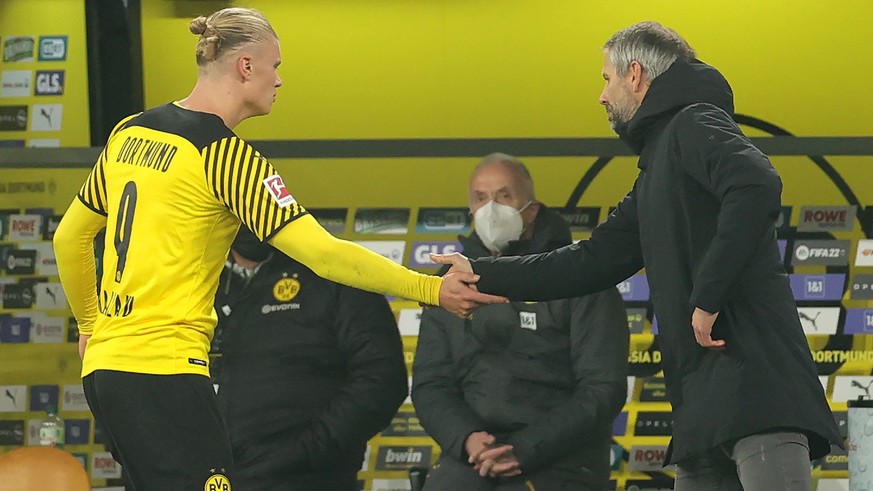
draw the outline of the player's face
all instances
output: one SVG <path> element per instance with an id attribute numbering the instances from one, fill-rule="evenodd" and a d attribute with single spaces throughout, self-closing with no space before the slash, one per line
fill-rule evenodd
<path id="1" fill-rule="evenodd" d="M 282 61 L 278 39 L 273 38 L 257 44 L 252 51 L 252 77 L 250 81 L 251 85 L 249 92 L 248 102 L 252 109 L 253 115 L 264 115 L 270 112 L 276 99 L 277 90 L 283 83 L 277 70 Z"/>

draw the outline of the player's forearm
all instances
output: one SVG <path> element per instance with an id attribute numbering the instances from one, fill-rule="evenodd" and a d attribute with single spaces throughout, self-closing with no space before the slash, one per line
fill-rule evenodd
<path id="1" fill-rule="evenodd" d="M 98 313 L 98 307 L 96 289 L 96 264 L 93 248 L 93 238 L 105 224 L 105 218 L 88 209 L 77 199 L 70 206 L 56 230 L 53 241 L 59 276 L 72 311 L 77 320 L 80 333 L 88 335 L 92 332 Z"/>
<path id="2" fill-rule="evenodd" d="M 439 277 L 421 274 L 410 270 L 357 244 L 335 238 L 326 231 L 310 216 L 302 216 L 283 228 L 269 241 L 273 246 L 311 269 L 320 276 L 339 283 L 369 291 L 401 297 L 433 305 L 439 305 L 439 292 L 442 281 Z"/>

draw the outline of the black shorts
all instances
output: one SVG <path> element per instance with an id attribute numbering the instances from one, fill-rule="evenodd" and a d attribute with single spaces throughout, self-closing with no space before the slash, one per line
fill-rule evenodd
<path id="1" fill-rule="evenodd" d="M 128 486 L 134 491 L 230 491 L 233 476 L 232 454 L 225 426 L 216 406 L 213 385 L 208 377 L 194 374 L 156 375 L 105 370 L 98 370 L 83 378 L 84 393 L 97 422 L 105 432 L 113 455 L 122 466 Z"/>

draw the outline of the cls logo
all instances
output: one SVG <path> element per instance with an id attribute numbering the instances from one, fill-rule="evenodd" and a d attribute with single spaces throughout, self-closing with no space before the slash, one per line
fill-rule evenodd
<path id="1" fill-rule="evenodd" d="M 48 71 L 37 71 L 36 75 L 35 92 L 35 96 L 58 95 L 63 95 L 64 91 L 65 73 L 63 70 L 52 70 Z"/>

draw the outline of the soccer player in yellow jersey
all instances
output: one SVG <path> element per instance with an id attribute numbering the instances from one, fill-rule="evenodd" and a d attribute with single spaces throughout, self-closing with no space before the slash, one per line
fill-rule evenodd
<path id="1" fill-rule="evenodd" d="M 269 162 L 231 130 L 245 118 L 269 113 L 282 82 L 277 73 L 281 54 L 277 35 L 263 15 L 245 8 L 228 8 L 192 21 L 189 29 L 199 37 L 196 53 L 200 76 L 189 97 L 127 118 L 115 126 L 94 168 L 57 229 L 54 242 L 60 277 L 79 327 L 83 382 L 88 402 L 136 491 L 232 490 L 232 456 L 208 376 L 207 353 L 216 320 L 213 304 L 217 281 L 240 222 L 258 236 L 327 279 L 364 289 L 440 305 L 462 315 L 477 304 L 506 301 L 475 291 L 475 275 L 463 273 L 442 278 L 415 273 L 353 243 L 333 238 L 298 204 Z M 105 226 L 106 232 L 102 280 L 96 283 L 93 237 Z"/>

